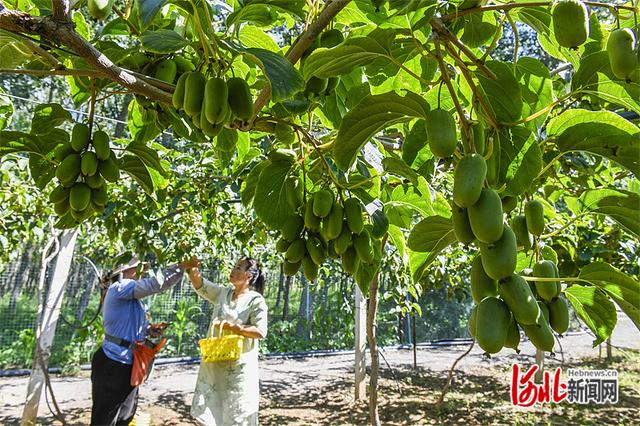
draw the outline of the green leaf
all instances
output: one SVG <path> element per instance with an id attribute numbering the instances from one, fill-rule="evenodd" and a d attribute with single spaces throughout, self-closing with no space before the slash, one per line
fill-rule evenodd
<path id="1" fill-rule="evenodd" d="M 235 10 L 227 19 L 227 25 L 237 24 L 243 22 L 251 22 L 261 26 L 265 26 L 271 24 L 278 18 L 275 12 L 278 11 L 286 15 L 292 15 L 296 16 L 302 20 L 306 19 L 306 14 L 303 8 L 305 2 L 284 0 L 250 0 L 241 2 L 242 7 Z"/>
<path id="2" fill-rule="evenodd" d="M 74 228 L 79 224 L 75 220 L 71 215 L 72 214 L 68 213 L 58 219 L 55 224 L 54 227 L 58 229 L 69 229 Z"/>
<path id="3" fill-rule="evenodd" d="M 89 40 L 90 38 L 89 30 L 85 19 L 81 12 L 74 12 L 73 15 L 72 20 L 75 25 L 75 29 L 84 39 Z"/>
<path id="4" fill-rule="evenodd" d="M 309 79 L 313 76 L 325 78 L 347 74 L 351 72 L 354 68 L 371 63 L 377 59 L 381 59 L 387 61 L 395 61 L 389 50 L 389 46 L 382 45 L 378 39 L 371 37 L 354 37 L 346 40 L 343 44 L 330 49 L 322 48 L 316 49 L 306 60 L 304 65 L 303 74 L 305 80 Z"/>
<path id="5" fill-rule="evenodd" d="M 640 177 L 640 133 L 635 125 L 616 114 L 610 111 L 589 111 L 581 109 L 567 111 L 552 119 L 547 126 L 547 136 L 556 139 L 556 144 L 560 152 L 584 151 L 611 159 L 632 172 L 636 177 Z"/>
<path id="6" fill-rule="evenodd" d="M 393 189 L 389 200 L 385 205 L 385 209 L 391 223 L 402 228 L 410 229 L 413 222 L 413 218 L 416 213 L 423 217 L 436 215 L 431 202 L 432 195 L 424 177 L 418 177 L 418 185 L 399 185 Z"/>
<path id="7" fill-rule="evenodd" d="M 571 285 L 564 292 L 574 309 L 576 313 L 593 332 L 596 336 L 596 340 L 592 343 L 594 347 L 606 340 L 611 334 L 617 322 L 617 313 L 614 305 L 610 299 L 598 287 L 592 286 Z"/>
<path id="8" fill-rule="evenodd" d="M 425 124 L 425 120 L 419 120 L 415 122 L 410 131 L 406 136 L 403 144 L 402 145 L 402 158 L 407 164 L 412 165 L 418 154 L 427 144 L 427 138 Z"/>
<path id="9" fill-rule="evenodd" d="M 528 116 L 544 109 L 555 100 L 552 81 L 548 68 L 540 61 L 536 59 L 528 57 L 520 57 L 517 62 L 517 78 L 521 81 L 523 99 L 525 103 L 523 111 L 523 116 Z M 535 131 L 545 123 L 550 112 L 546 112 L 524 124 L 529 128 Z"/>
<path id="10" fill-rule="evenodd" d="M 598 82 L 598 73 L 604 73 L 608 75 L 612 74 L 610 67 L 608 55 L 606 51 L 600 51 L 589 55 L 583 56 L 580 61 L 580 65 L 571 80 L 571 86 L 574 91 L 581 88 L 589 88 L 594 89 Z"/>
<path id="11" fill-rule="evenodd" d="M 174 31 L 165 29 L 162 29 L 154 31 L 144 31 L 140 37 L 143 48 L 147 51 L 154 53 L 162 54 L 173 53 L 188 45 L 188 41 Z"/>
<path id="12" fill-rule="evenodd" d="M 252 201 L 254 197 L 257 184 L 261 173 L 265 167 L 270 162 L 264 161 L 258 163 L 254 166 L 246 177 L 242 185 L 241 194 L 241 200 L 243 205 L 248 206 Z"/>
<path id="13" fill-rule="evenodd" d="M 31 49 L 21 41 L 15 38 L 16 36 L 4 31 L 0 30 L 0 68 L 10 69 L 14 69 L 33 59 L 38 58 L 33 53 Z"/>
<path id="14" fill-rule="evenodd" d="M 633 112 L 640 114 L 640 84 L 633 82 L 614 81 L 610 79 L 604 74 L 598 73 L 598 81 L 597 90 L 590 90 L 582 89 L 582 93 L 592 95 L 596 99 L 598 98 L 613 105 L 606 105 L 606 109 L 614 110 L 618 109 L 616 105 Z"/>
<path id="15" fill-rule="evenodd" d="M 164 5 L 166 2 L 166 0 L 137 0 L 138 7 L 141 21 L 144 28 L 145 28 L 152 22 L 156 15 Z"/>
<path id="16" fill-rule="evenodd" d="M 524 8 L 514 9 L 516 18 L 533 28 L 537 33 L 548 34 L 550 33 L 550 27 L 552 19 L 550 11 L 548 7 L 522 7 Z"/>
<path id="17" fill-rule="evenodd" d="M 388 157 L 383 159 L 382 163 L 385 171 L 388 173 L 395 174 L 401 177 L 409 179 L 412 183 L 416 183 L 419 175 L 406 164 L 402 159 L 395 157 Z"/>
<path id="18" fill-rule="evenodd" d="M 416 281 L 420 280 L 428 267 L 446 247 L 456 242 L 456 240 L 450 219 L 447 219 L 441 216 L 431 216 L 426 218 L 416 225 L 411 232 L 407 244 L 409 248 L 409 263 L 412 279 Z"/>
<path id="19" fill-rule="evenodd" d="M 264 4 L 250 4 L 235 11 L 228 16 L 227 21 L 227 27 L 235 24 L 239 24 L 243 22 L 251 23 L 258 26 L 267 26 L 273 23 L 276 17 L 277 16 L 272 15 L 270 7 Z"/>
<path id="20" fill-rule="evenodd" d="M 495 61 L 488 61 L 486 65 L 495 75 L 497 79 L 494 80 L 484 75 L 481 70 L 476 71 L 476 75 L 480 83 L 480 87 L 483 92 L 485 97 L 497 120 L 501 123 L 512 123 L 516 121 L 521 117 L 523 105 L 521 87 L 513 72 L 513 66 L 503 62 Z"/>
<path id="21" fill-rule="evenodd" d="M 51 162 L 44 158 L 45 157 L 33 153 L 29 155 L 29 166 L 30 174 L 38 189 L 42 191 L 53 178 L 55 174 L 56 169 L 52 166 Z"/>
<path id="22" fill-rule="evenodd" d="M 613 219 L 630 232 L 640 237 L 640 215 L 637 214 L 640 209 L 640 196 L 636 193 L 622 190 L 607 188 L 601 188 L 599 189 L 587 190 L 580 195 L 577 199 L 566 197 L 567 204 L 574 214 L 578 214 L 589 211 L 598 214 L 606 215 Z"/>
<path id="23" fill-rule="evenodd" d="M 22 132 L 16 131 L 0 131 L 0 156 L 2 156 L 10 153 L 23 152 L 31 152 L 40 153 L 42 152 L 42 148 L 40 144 L 40 140 L 37 136 Z"/>
<path id="24" fill-rule="evenodd" d="M 125 22 L 119 17 L 114 19 L 113 19 L 106 23 L 102 30 L 102 36 L 109 35 L 129 35 L 129 28 Z"/>
<path id="25" fill-rule="evenodd" d="M 121 170 L 133 177 L 147 194 L 152 194 L 154 190 L 154 182 L 147 168 L 142 160 L 136 156 L 127 154 L 120 159 L 119 164 Z"/>
<path id="26" fill-rule="evenodd" d="M 40 104 L 36 106 L 32 120 L 31 127 L 31 133 L 38 135 L 44 135 L 48 133 L 58 126 L 66 122 L 71 122 L 73 121 L 70 113 L 64 109 L 61 105 L 54 103 L 50 103 L 48 104 Z"/>
<path id="27" fill-rule="evenodd" d="M 13 105 L 9 98 L 1 95 L 5 93 L 0 87 L 0 130 L 4 130 L 10 123 L 13 115 L 14 109 Z"/>
<path id="28" fill-rule="evenodd" d="M 304 82 L 300 74 L 287 59 L 283 56 L 265 49 L 259 48 L 247 48 L 242 50 L 246 56 L 250 56 L 257 59 L 258 65 L 260 65 L 269 80 L 272 90 L 272 101 L 277 102 L 291 97 L 296 93 L 304 89 Z"/>
<path id="29" fill-rule="evenodd" d="M 258 180 L 253 201 L 253 205 L 256 215 L 264 222 L 266 226 L 272 229 L 280 229 L 291 213 L 291 209 L 287 201 L 285 186 L 285 181 L 293 166 L 291 163 L 284 161 L 273 163 L 269 162 L 262 171 Z"/>
<path id="30" fill-rule="evenodd" d="M 501 154 L 500 158 L 501 174 L 505 177 L 501 181 L 507 184 L 505 195 L 512 195 L 516 196 L 521 194 L 527 190 L 531 183 L 541 171 L 543 165 L 542 158 L 542 153 L 531 131 L 523 127 L 513 127 L 507 132 L 500 133 L 500 142 Z"/>
<path id="31" fill-rule="evenodd" d="M 157 116 L 157 112 L 153 110 L 142 107 L 136 100 L 132 100 L 129 104 L 128 109 L 128 128 L 133 140 L 138 143 L 143 143 L 152 140 L 162 133 L 155 124 L 155 119 Z"/>
<path id="32" fill-rule="evenodd" d="M 379 26 L 382 28 L 388 28 L 411 29 L 420 31 L 428 35 L 431 30 L 429 23 L 436 10 L 437 2 L 433 0 L 407 1 L 409 0 L 392 0 L 389 4 L 390 9 L 398 8 L 398 11 L 391 16 Z"/>
<path id="33" fill-rule="evenodd" d="M 164 168 L 158 155 L 157 151 L 147 146 L 143 143 L 134 141 L 127 146 L 126 151 L 131 153 L 138 157 L 146 166 L 155 170 L 165 177 L 168 176 L 168 171 Z"/>
<path id="34" fill-rule="evenodd" d="M 280 51 L 280 48 L 274 40 L 269 34 L 262 30 L 253 26 L 243 26 L 240 31 L 239 38 L 240 42 L 246 47 L 251 48 L 262 48 L 274 52 Z"/>
<path id="35" fill-rule="evenodd" d="M 384 94 L 367 96 L 353 109 L 346 114 L 339 129 L 333 149 L 333 158 L 339 168 L 345 171 L 351 167 L 358 153 L 368 140 L 381 130 L 390 125 L 410 120 L 414 118 L 424 118 L 429 110 L 428 104 L 419 96 L 409 91 L 404 97 L 392 92 Z"/>
<path id="36" fill-rule="evenodd" d="M 616 269 L 607 263 L 601 262 L 594 262 L 582 268 L 578 277 L 589 281 L 606 292 L 630 318 L 640 331 L 640 282 Z"/>
<path id="37" fill-rule="evenodd" d="M 390 242 L 397 248 L 398 254 L 402 260 L 404 265 L 408 265 L 408 255 L 405 238 L 403 233 L 400 227 L 390 224 L 388 234 L 390 238 Z"/>
<path id="38" fill-rule="evenodd" d="M 495 14 L 487 13 L 482 13 L 478 14 L 473 14 L 465 16 L 459 19 L 464 20 L 464 32 L 461 38 L 462 42 L 470 47 L 479 47 L 490 42 L 493 38 L 496 31 L 502 31 L 501 27 L 498 24 Z"/>

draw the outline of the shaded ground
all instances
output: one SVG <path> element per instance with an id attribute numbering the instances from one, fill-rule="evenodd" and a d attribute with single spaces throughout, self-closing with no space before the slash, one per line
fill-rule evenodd
<path id="1" fill-rule="evenodd" d="M 535 350 L 528 342 L 522 343 L 520 356 L 509 350 L 488 360 L 477 347 L 458 364 L 453 385 L 440 411 L 434 408 L 452 362 L 468 347 L 419 348 L 417 358 L 417 368 L 413 369 L 413 354 L 407 350 L 385 350 L 381 362 L 381 379 L 379 383 L 380 418 L 383 425 L 450 424 L 618 424 L 623 425 L 638 424 L 640 411 L 640 334 L 627 318 L 622 318 L 613 336 L 614 357 L 610 365 L 598 360 L 598 349 L 591 348 L 592 337 L 584 333 L 569 335 L 561 340 L 565 355 L 564 365 L 560 353 L 547 361 L 547 366 L 578 367 L 589 369 L 615 368 L 619 373 L 619 403 L 615 405 L 592 405 L 548 404 L 531 409 L 512 407 L 509 400 L 510 365 L 515 361 L 527 369 L 534 361 Z M 336 356 L 298 359 L 268 359 L 261 362 L 261 425 L 363 425 L 368 423 L 367 404 L 353 401 L 353 354 Z M 141 390 L 139 412 L 149 414 L 153 425 L 195 425 L 188 414 L 197 373 L 197 365 L 158 367 L 150 381 Z M 53 384 L 57 398 L 70 424 L 86 424 L 89 417 L 90 399 L 90 384 L 87 371 L 79 377 L 54 377 Z M 16 424 L 20 415 L 27 378 L 0 378 L 0 424 Z M 42 424 L 56 424 L 43 402 L 40 411 Z"/>

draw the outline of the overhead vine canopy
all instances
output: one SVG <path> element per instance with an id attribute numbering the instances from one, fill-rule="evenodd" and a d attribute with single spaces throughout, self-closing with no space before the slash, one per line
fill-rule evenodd
<path id="1" fill-rule="evenodd" d="M 627 241 L 640 235 L 640 134 L 636 123 L 640 97 L 636 9 L 631 5 L 564 0 L 557 3 L 411 0 L 320 0 L 136 1 L 1 0 L 0 5 L 0 72 L 65 78 L 73 106 L 88 110 L 88 120 L 76 123 L 62 102 L 37 105 L 29 130 L 8 130 L 12 106 L 2 103 L 0 156 L 28 155 L 31 176 L 39 189 L 48 195 L 60 228 L 71 228 L 87 222 L 100 222 L 126 243 L 139 228 L 160 242 L 135 248 L 161 251 L 171 232 L 198 238 L 224 219 L 219 206 L 232 202 L 224 191 L 232 191 L 279 240 L 275 248 L 283 253 L 285 273 L 294 274 L 301 268 L 312 281 L 328 258 L 337 259 L 365 291 L 391 244 L 413 281 L 422 281 L 436 258 L 458 246 L 467 253 L 480 249 L 471 271 L 471 289 L 478 306 L 471 331 L 488 353 L 513 344 L 506 339 L 520 325 L 541 350 L 553 350 L 551 329 L 563 333 L 567 299 L 601 342 L 609 336 L 616 322 L 615 301 L 640 327 L 640 293 L 637 279 L 602 261 L 583 262 L 576 251 L 575 228 L 580 223 Z M 127 137 L 110 135 L 94 123 L 96 103 L 110 96 L 135 95 L 128 105 Z M 179 214 L 198 216 L 203 226 L 160 228 L 147 221 L 158 210 L 164 221 Z M 498 318 L 500 333 L 486 336 L 488 318 Z M 617 259 L 615 266 L 637 273 L 637 262 Z M 173 143 L 161 143 L 162 133 L 173 135 Z M 189 251 L 194 245 L 180 243 L 175 250 Z M 547 305 L 553 316 L 547 320 L 542 314 Z"/>

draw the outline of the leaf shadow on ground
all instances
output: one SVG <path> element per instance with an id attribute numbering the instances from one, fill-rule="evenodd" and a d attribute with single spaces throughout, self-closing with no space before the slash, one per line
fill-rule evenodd
<path id="1" fill-rule="evenodd" d="M 590 359 L 564 364 L 563 371 L 568 368 L 601 369 L 613 368 L 624 374 L 625 379 L 620 380 L 618 405 L 578 405 L 549 403 L 531 408 L 518 408 L 511 406 L 509 391 L 510 365 L 478 366 L 456 371 L 451 389 L 439 410 L 435 407 L 446 378 L 447 372 L 434 371 L 428 368 L 404 366 L 391 369 L 381 366 L 379 385 L 379 414 L 382 425 L 448 424 L 531 424 L 536 423 L 567 424 L 635 424 L 640 406 L 640 390 L 638 386 L 640 375 L 640 356 L 634 351 L 628 356 L 614 357 L 611 363 Z M 261 425 L 369 425 L 367 402 L 354 403 L 352 374 L 348 377 L 337 377 L 322 387 L 304 389 L 304 383 L 313 377 L 300 374 L 288 383 L 262 382 Z"/>

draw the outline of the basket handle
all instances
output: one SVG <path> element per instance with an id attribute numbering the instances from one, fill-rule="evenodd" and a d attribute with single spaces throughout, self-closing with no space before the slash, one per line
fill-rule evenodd
<path id="1" fill-rule="evenodd" d="M 222 335 L 223 327 L 224 323 L 228 322 L 225 320 L 221 320 L 219 326 L 219 332 L 218 334 L 220 338 Z"/>

